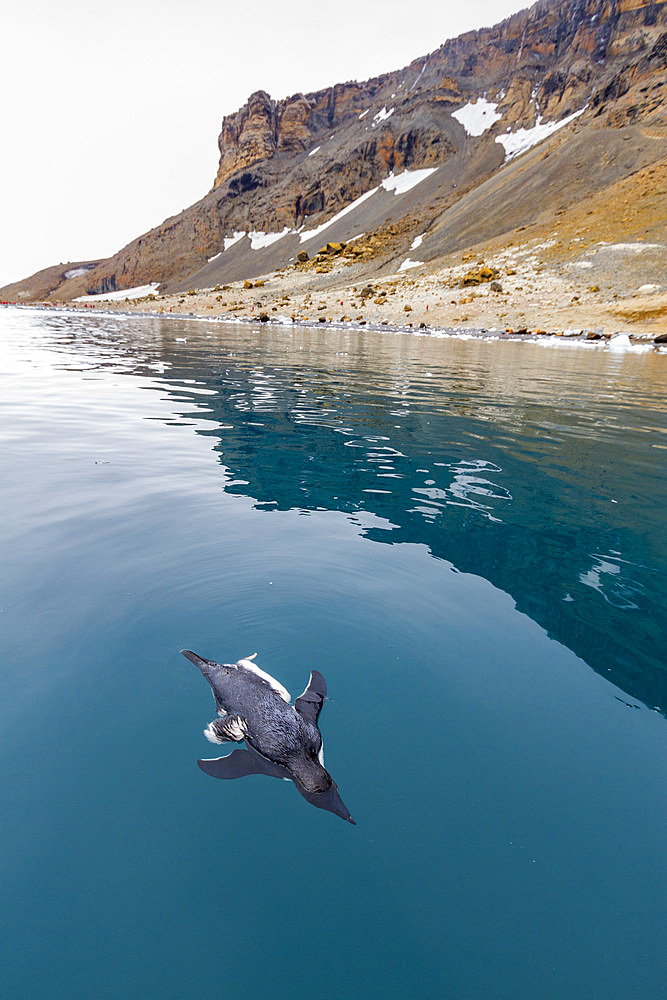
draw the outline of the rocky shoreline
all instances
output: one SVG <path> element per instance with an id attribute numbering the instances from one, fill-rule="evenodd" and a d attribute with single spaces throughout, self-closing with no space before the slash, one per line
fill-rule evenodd
<path id="1" fill-rule="evenodd" d="M 667 341 L 667 294 L 663 292 L 665 247 L 660 244 L 600 244 L 570 261 L 554 251 L 554 242 L 541 236 L 524 242 L 487 247 L 455 256 L 435 268 L 424 263 L 393 271 L 390 264 L 382 267 L 371 281 L 359 273 L 354 257 L 343 244 L 325 245 L 311 261 L 296 261 L 288 267 L 255 279 L 173 294 L 161 294 L 158 290 L 135 298 L 132 291 L 109 298 L 98 296 L 64 304 L 69 309 L 200 317 L 213 320 L 290 323 L 428 331 L 483 332 L 505 336 L 557 336 L 599 340 L 621 333 L 636 341 L 648 343 Z"/>

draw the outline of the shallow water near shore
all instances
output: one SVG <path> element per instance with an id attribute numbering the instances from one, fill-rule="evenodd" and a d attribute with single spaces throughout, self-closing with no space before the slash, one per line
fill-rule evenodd
<path id="1" fill-rule="evenodd" d="M 665 994 L 664 929 L 665 493 L 665 355 L 363 332 L 222 325 L 184 320 L 0 310 L 2 559 L 0 571 L 2 783 L 2 990 L 8 998 L 172 1000 L 219 993 L 230 999 L 448 996 L 460 1000 L 652 1000 Z M 308 805 L 290 784 L 259 776 L 221 783 L 199 772 L 196 758 L 219 755 L 201 733 L 215 713 L 208 684 L 178 651 L 185 646 L 222 661 L 258 652 L 257 663 L 298 696 L 315 666 L 328 680 L 329 698 L 320 717 L 327 764 L 358 827 Z"/>

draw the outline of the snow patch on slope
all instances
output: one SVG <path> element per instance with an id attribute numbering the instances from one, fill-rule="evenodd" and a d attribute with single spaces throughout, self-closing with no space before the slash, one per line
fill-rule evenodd
<path id="1" fill-rule="evenodd" d="M 235 231 L 232 237 L 225 237 L 223 243 L 225 251 L 238 242 L 246 235 L 246 231 Z"/>
<path id="2" fill-rule="evenodd" d="M 216 254 L 208 258 L 209 263 L 217 259 L 227 250 L 246 236 L 246 231 L 235 231 L 232 237 L 224 237 L 223 242 L 223 249 Z"/>
<path id="3" fill-rule="evenodd" d="M 91 295 L 84 295 L 72 300 L 76 302 L 121 300 L 130 299 L 139 299 L 156 293 L 159 286 L 159 282 L 153 282 L 151 284 L 112 292 L 102 293 Z"/>
<path id="4" fill-rule="evenodd" d="M 71 279 L 85 274 L 92 269 L 96 265 L 86 265 L 80 267 L 71 269 L 66 271 L 64 275 L 65 279 Z"/>
<path id="5" fill-rule="evenodd" d="M 497 111 L 498 103 L 487 101 L 484 97 L 480 97 L 475 103 L 469 102 L 461 108 L 451 114 L 464 128 L 467 134 L 471 136 L 480 136 L 491 127 L 494 123 L 503 117 Z"/>
<path id="6" fill-rule="evenodd" d="M 387 120 L 394 112 L 395 108 L 393 107 L 389 110 L 387 110 L 386 104 L 375 116 L 372 122 L 372 126 L 374 129 L 376 125 L 383 121 Z"/>
<path id="7" fill-rule="evenodd" d="M 314 238 L 324 231 L 336 222 L 352 211 L 358 206 L 373 195 L 379 189 L 375 187 L 352 202 L 333 217 L 324 223 L 312 230 L 304 231 L 300 233 L 300 242 L 303 243 Z"/>
<path id="8" fill-rule="evenodd" d="M 276 233 L 265 233 L 262 231 L 254 231 L 248 233 L 252 250 L 262 249 L 268 247 L 293 231 L 289 227 L 285 226 L 282 232 Z"/>
<path id="9" fill-rule="evenodd" d="M 496 137 L 496 142 L 500 143 L 505 148 L 505 163 L 525 152 L 581 115 L 585 109 L 585 107 L 557 122 L 543 122 L 541 114 L 537 119 L 535 124 L 531 129 L 520 128 L 515 132 L 510 132 Z"/>
<path id="10" fill-rule="evenodd" d="M 381 182 L 381 184 L 360 196 L 344 208 L 333 217 L 314 229 L 299 232 L 300 242 L 304 243 L 319 235 L 371 197 L 382 188 L 388 192 L 393 191 L 397 196 L 406 193 L 433 173 L 438 168 L 434 167 L 411 171 L 405 171 L 397 175 L 391 174 Z M 274 238 L 279 238 L 290 230 L 286 229 L 283 233 Z"/>
<path id="11" fill-rule="evenodd" d="M 405 171 L 397 175 L 391 174 L 381 182 L 381 186 L 388 191 L 393 190 L 396 195 L 403 194 L 410 190 L 433 173 L 437 168 L 433 167 L 410 171 Z"/>

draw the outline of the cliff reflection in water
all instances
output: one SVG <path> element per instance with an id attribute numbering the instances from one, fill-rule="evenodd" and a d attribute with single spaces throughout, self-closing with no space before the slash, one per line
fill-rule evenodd
<path id="1" fill-rule="evenodd" d="M 523 612 L 629 695 L 651 707 L 665 707 L 665 672 L 662 664 L 664 611 L 660 585 L 665 569 L 661 435 L 664 431 L 664 358 L 651 354 L 620 356 L 597 350 L 340 332 L 205 326 L 151 322 L 152 336 L 134 351 L 133 371 L 164 368 L 163 384 L 182 401 L 182 419 L 194 421 L 196 433 L 210 436 L 225 472 L 225 490 L 252 498 L 264 510 L 372 512 L 385 522 L 364 531 L 375 543 L 420 543 L 461 572 L 480 575 L 511 596 Z M 174 339 L 187 330 L 187 345 Z"/>

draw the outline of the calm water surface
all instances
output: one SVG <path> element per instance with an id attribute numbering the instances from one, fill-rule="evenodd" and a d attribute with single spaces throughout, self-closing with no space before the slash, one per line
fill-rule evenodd
<path id="1" fill-rule="evenodd" d="M 653 1000 L 664 995 L 665 428 L 667 356 L 579 348 L 346 332 L 218 326 L 204 322 L 4 311 L 0 312 L 2 557 L 0 577 L 2 779 L 0 989 L 9 1000 L 181 1000 L 216 995 L 232 1000 L 439 997 L 465 1000 Z M 289 784 L 258 776 L 224 784 L 201 774 L 195 759 L 215 755 L 201 731 L 214 715 L 210 688 L 178 651 L 185 646 L 224 661 L 252 653 L 297 696 L 316 666 L 327 678 L 330 698 L 320 718 L 328 766 L 358 827 L 309 806 Z"/>

